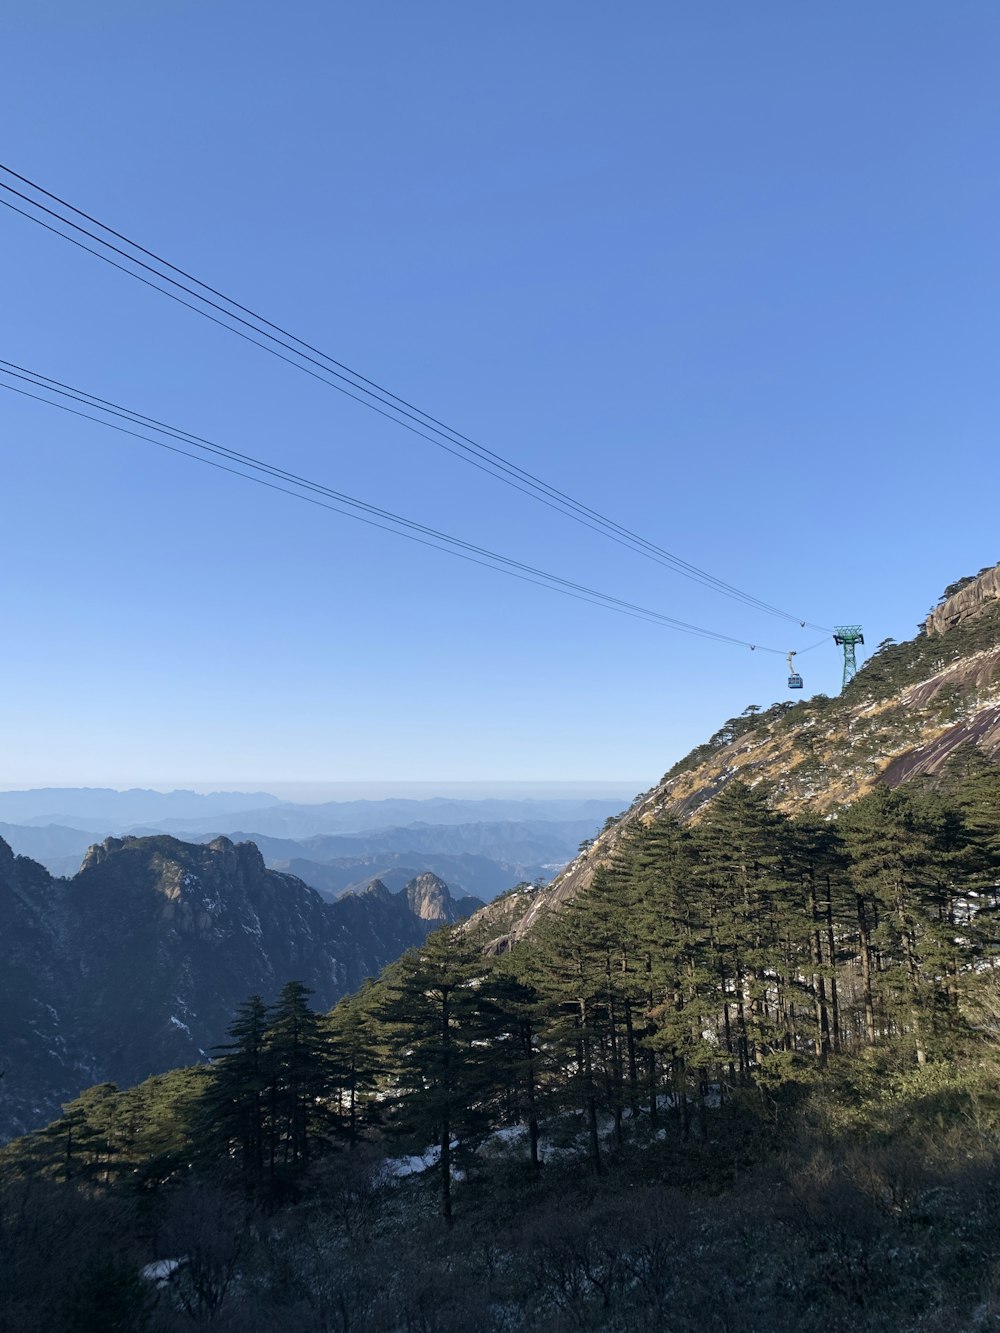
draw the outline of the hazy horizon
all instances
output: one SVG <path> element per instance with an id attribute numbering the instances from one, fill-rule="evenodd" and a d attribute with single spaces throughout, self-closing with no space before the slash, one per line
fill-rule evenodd
<path id="1" fill-rule="evenodd" d="M 304 781 L 222 780 L 212 783 L 183 780 L 85 783 L 55 780 L 47 783 L 0 782 L 0 793 L 58 790 L 152 791 L 166 793 L 181 791 L 201 794 L 269 795 L 284 801 L 304 804 L 343 801 L 403 799 L 539 799 L 629 797 L 649 788 L 659 778 L 658 774 L 647 779 L 561 781 L 557 780 L 439 781 L 412 781 L 387 779 L 380 781 Z"/>

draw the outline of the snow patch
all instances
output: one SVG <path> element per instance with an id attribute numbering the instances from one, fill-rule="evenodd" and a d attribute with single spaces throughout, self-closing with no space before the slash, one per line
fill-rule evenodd
<path id="1" fill-rule="evenodd" d="M 377 1170 L 377 1180 L 381 1183 L 422 1173 L 438 1165 L 440 1158 L 440 1145 L 434 1145 L 421 1153 L 385 1159 Z M 466 1172 L 453 1166 L 451 1170 L 451 1178 L 456 1181 L 464 1181 Z M 454 1140 L 451 1145 L 454 1151 L 460 1144 Z"/>
<path id="2" fill-rule="evenodd" d="M 186 1258 L 174 1258 L 155 1261 L 141 1268 L 141 1276 L 145 1279 L 159 1284 L 169 1281 L 180 1267 L 186 1262 Z"/>

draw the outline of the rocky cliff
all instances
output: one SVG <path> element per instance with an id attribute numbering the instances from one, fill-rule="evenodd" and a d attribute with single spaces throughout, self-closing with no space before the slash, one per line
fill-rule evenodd
<path id="1" fill-rule="evenodd" d="M 407 904 L 416 917 L 434 927 L 451 923 L 468 916 L 483 906 L 482 901 L 470 896 L 452 900 L 448 885 L 433 872 L 423 872 L 411 880 L 405 887 L 404 892 Z"/>
<path id="2" fill-rule="evenodd" d="M 406 893 L 370 892 L 328 903 L 296 877 L 266 869 L 256 845 L 219 838 L 207 845 L 187 844 L 166 836 L 108 839 L 90 849 L 77 876 L 56 880 L 41 866 L 0 844 L 0 1138 L 44 1123 L 84 1087 L 107 1079 L 125 1086 L 158 1072 L 203 1060 L 223 1039 L 237 1005 L 253 992 L 271 1000 L 287 980 L 301 980 L 315 991 L 315 1005 L 326 1008 L 426 936 L 428 930 L 482 904 L 476 899 L 453 901 L 444 881 L 412 885 Z"/>
<path id="3" fill-rule="evenodd" d="M 925 622 L 925 632 L 929 635 L 942 635 L 962 622 L 979 614 L 986 604 L 1000 600 L 1000 564 L 980 571 L 978 575 L 960 581 L 954 591 L 949 590 L 935 609 L 930 612 Z"/>
<path id="4" fill-rule="evenodd" d="M 900 644 L 886 639 L 837 699 L 821 695 L 796 703 L 781 701 L 764 710 L 754 709 L 727 721 L 713 737 L 674 765 L 654 788 L 643 794 L 544 890 L 523 889 L 498 899 L 472 919 L 499 950 L 524 935 L 543 914 L 590 886 L 595 870 L 632 826 L 669 814 L 689 819 L 733 778 L 768 784 L 780 809 L 832 814 L 881 782 L 891 786 L 918 778 L 933 779 L 957 747 L 971 741 L 991 756 L 1000 755 L 1000 568 L 999 564 L 948 589 L 916 638 Z"/>

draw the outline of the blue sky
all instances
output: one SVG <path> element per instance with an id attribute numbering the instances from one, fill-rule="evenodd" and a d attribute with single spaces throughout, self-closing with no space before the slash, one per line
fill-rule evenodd
<path id="1" fill-rule="evenodd" d="M 908 636 L 946 583 L 995 561 L 997 378 L 1000 10 L 990 3 L 845 5 L 459 4 L 14 3 L 1 16 L 3 161 L 584 501 L 711 572 L 822 625 L 861 621 L 869 643 Z M 0 785 L 591 781 L 646 786 L 733 713 L 786 696 L 782 659 L 672 633 L 488 573 L 0 393 L 4 596 Z M 820 637 L 743 609 L 562 519 L 0 209 L 0 355 L 469 539 L 691 622 L 777 648 L 807 647 Z M 807 689 L 836 692 L 840 671 L 833 644 L 801 659 Z"/>

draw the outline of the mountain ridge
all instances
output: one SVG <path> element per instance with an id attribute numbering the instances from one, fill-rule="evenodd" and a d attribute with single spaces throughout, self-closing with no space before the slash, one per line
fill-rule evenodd
<path id="1" fill-rule="evenodd" d="M 991 757 L 1000 754 L 1000 562 L 950 586 L 925 619 L 916 637 L 901 643 L 885 639 L 838 697 L 817 696 L 798 702 L 780 701 L 763 710 L 753 704 L 738 718 L 729 719 L 710 740 L 679 760 L 652 789 L 642 794 L 543 889 L 521 890 L 491 903 L 469 923 L 486 932 L 492 949 L 501 950 L 525 935 L 548 912 L 585 890 L 631 827 L 670 815 L 690 820 L 736 777 L 753 786 L 765 781 L 772 788 L 774 805 L 785 813 L 807 811 L 829 818 L 877 785 L 893 786 L 920 778 L 931 781 L 959 746 L 973 743 Z"/>
<path id="2" fill-rule="evenodd" d="M 414 910 L 407 895 L 349 895 L 331 904 L 296 877 L 266 868 L 258 847 L 221 837 L 206 845 L 184 843 L 164 834 L 148 838 L 109 838 L 91 847 L 77 876 L 59 880 L 0 840 L 0 1136 L 18 1133 L 44 1122 L 83 1087 L 105 1081 L 134 1085 L 151 1074 L 201 1061 L 224 1039 L 234 1011 L 251 991 L 272 1000 L 286 980 L 301 980 L 315 992 L 317 1003 L 326 1008 L 425 937 L 428 931 L 482 905 L 480 899 L 453 900 L 443 880 L 413 886 Z"/>

